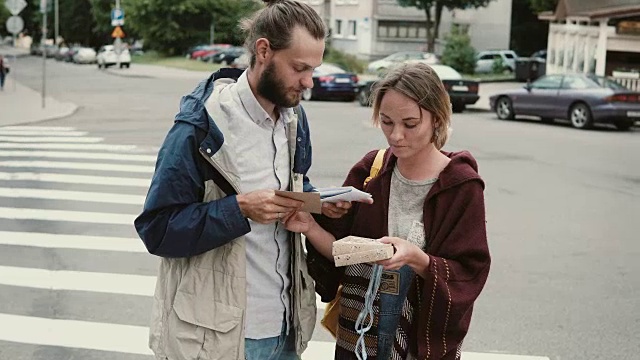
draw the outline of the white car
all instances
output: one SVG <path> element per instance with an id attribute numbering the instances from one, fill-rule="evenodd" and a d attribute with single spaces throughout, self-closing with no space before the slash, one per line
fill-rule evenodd
<path id="1" fill-rule="evenodd" d="M 91 64 L 96 62 L 96 51 L 91 48 L 84 48 L 85 47 L 78 49 L 78 50 L 73 56 L 73 62 L 79 64 Z"/>
<path id="2" fill-rule="evenodd" d="M 436 55 L 431 53 L 416 51 L 406 51 L 404 52 L 398 52 L 390 55 L 384 58 L 370 63 L 367 69 L 369 73 L 374 73 L 379 74 L 384 72 L 395 65 L 411 60 L 418 60 L 429 65 L 440 63 Z"/>
<path id="3" fill-rule="evenodd" d="M 129 68 L 131 61 L 131 57 L 128 49 L 123 46 L 120 55 L 116 53 L 114 45 L 105 45 L 100 48 L 97 57 L 97 63 L 99 69 L 108 67 L 113 65 L 120 64 L 120 68 L 124 67 Z"/>
<path id="4" fill-rule="evenodd" d="M 501 60 L 504 66 L 503 71 L 510 72 L 514 72 L 515 68 L 516 60 L 518 56 L 514 51 L 510 50 L 490 50 L 488 51 L 482 51 L 477 54 L 476 60 L 475 73 L 489 73 L 493 72 L 494 68 L 494 63 Z"/>

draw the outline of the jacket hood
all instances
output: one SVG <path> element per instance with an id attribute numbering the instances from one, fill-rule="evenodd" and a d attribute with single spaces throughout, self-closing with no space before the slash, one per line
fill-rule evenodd
<path id="1" fill-rule="evenodd" d="M 224 79 L 235 81 L 240 77 L 244 70 L 231 68 L 225 68 L 217 71 L 199 83 L 195 89 L 189 94 L 182 97 L 180 104 L 180 109 L 178 113 L 175 117 L 175 121 L 185 122 L 193 125 L 205 131 L 209 130 L 209 117 L 205 108 L 205 104 L 208 98 L 212 95 L 214 88 L 214 84 L 217 80 Z"/>
<path id="2" fill-rule="evenodd" d="M 430 194 L 434 195 L 438 193 L 470 181 L 479 181 L 484 189 L 484 183 L 478 172 L 478 166 L 476 161 L 469 151 L 465 151 L 452 152 L 440 151 L 452 160 L 449 163 L 440 174 L 436 183 Z M 389 172 L 393 170 L 397 161 L 397 157 L 391 151 L 387 150 L 384 163 L 383 172 Z"/>

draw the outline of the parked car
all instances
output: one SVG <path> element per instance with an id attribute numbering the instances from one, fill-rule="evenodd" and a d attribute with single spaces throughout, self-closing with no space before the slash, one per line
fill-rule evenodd
<path id="1" fill-rule="evenodd" d="M 367 71 L 371 73 L 382 74 L 391 67 L 400 63 L 412 60 L 420 60 L 430 65 L 433 64 L 437 64 L 439 61 L 436 55 L 428 52 L 412 51 L 405 51 L 403 52 L 398 52 L 376 61 L 371 62 L 368 66 Z"/>
<path id="2" fill-rule="evenodd" d="M 104 45 L 99 49 L 96 60 L 99 69 L 119 64 L 120 68 L 124 67 L 129 68 L 131 61 L 131 57 L 128 49 L 124 46 L 123 46 L 119 55 L 116 52 L 115 45 Z"/>
<path id="3" fill-rule="evenodd" d="M 233 47 L 228 49 L 221 51 L 215 54 L 211 58 L 211 62 L 220 64 L 224 65 L 228 65 L 233 64 L 234 60 L 246 52 L 246 50 L 242 47 Z"/>
<path id="4" fill-rule="evenodd" d="M 209 61 L 212 56 L 223 50 L 229 49 L 233 46 L 229 44 L 214 44 L 205 47 L 192 53 L 191 54 L 191 59 L 205 61 Z"/>
<path id="5" fill-rule="evenodd" d="M 356 97 L 358 89 L 358 76 L 354 73 L 348 72 L 334 64 L 329 63 L 325 63 L 314 69 L 313 76 L 312 74 L 314 87 L 310 89 L 306 89 L 302 95 L 303 99 L 308 101 L 316 99 L 340 99 L 346 101 L 354 101 Z"/>
<path id="6" fill-rule="evenodd" d="M 63 58 L 64 61 L 67 62 L 74 62 L 74 59 L 73 59 L 75 55 L 81 47 L 79 46 L 72 46 L 66 53 Z"/>
<path id="7" fill-rule="evenodd" d="M 464 111 L 467 105 L 475 104 L 479 98 L 478 92 L 480 84 L 476 81 L 463 79 L 461 74 L 449 66 L 437 64 L 438 65 L 430 65 L 434 70 L 443 83 L 449 95 L 453 112 L 460 112 Z M 377 80 L 371 80 L 363 84 L 359 87 L 358 100 L 361 106 L 371 106 L 370 101 L 371 91 L 373 86 Z"/>
<path id="8" fill-rule="evenodd" d="M 230 65 L 230 67 L 242 69 L 245 69 L 249 67 L 250 63 L 250 55 L 247 51 L 245 53 L 235 59 Z"/>
<path id="9" fill-rule="evenodd" d="M 494 63 L 501 60 L 504 65 L 503 71 L 508 72 L 515 72 L 516 60 L 518 56 L 514 51 L 510 50 L 490 50 L 479 52 L 476 57 L 475 73 L 489 73 L 493 72 L 494 68 Z"/>
<path id="10" fill-rule="evenodd" d="M 532 83 L 528 84 L 521 89 L 503 92 L 490 97 L 491 108 L 495 111 L 499 119 L 512 120 L 518 115 L 527 115 L 540 117 L 543 122 L 551 123 L 556 119 L 565 119 L 570 120 L 572 126 L 579 129 L 589 129 L 595 124 L 612 124 L 621 130 L 628 130 L 636 121 L 640 120 L 640 92 L 632 91 L 609 79 L 589 74 L 554 74 L 545 76 Z"/>
<path id="11" fill-rule="evenodd" d="M 79 64 L 92 64 L 96 63 L 96 52 L 94 49 L 86 47 L 82 47 L 77 50 L 73 56 L 73 62 Z"/>
<path id="12" fill-rule="evenodd" d="M 58 61 L 63 61 L 65 58 L 70 49 L 69 47 L 64 46 L 59 48 L 55 56 L 55 59 Z"/>

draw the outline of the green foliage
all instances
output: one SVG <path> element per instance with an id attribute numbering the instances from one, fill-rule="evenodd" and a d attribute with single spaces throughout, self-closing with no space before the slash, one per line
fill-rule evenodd
<path id="1" fill-rule="evenodd" d="M 559 0 L 529 0 L 531 9 L 536 13 L 538 13 L 546 11 L 553 11 L 555 10 Z"/>
<path id="2" fill-rule="evenodd" d="M 241 19 L 250 15 L 260 7 L 259 3 L 252 0 L 130 0 L 125 10 L 128 15 L 128 22 L 139 35 L 145 39 L 145 47 L 156 50 L 165 55 L 172 55 L 181 54 L 195 44 L 204 43 L 209 43 L 210 29 L 212 22 L 214 23 L 215 37 L 213 42 L 222 43 L 242 44 L 243 36 L 238 28 L 238 23 Z"/>
<path id="3" fill-rule="evenodd" d="M 453 26 L 451 31 L 446 38 L 446 43 L 441 60 L 443 64 L 450 66 L 462 73 L 469 74 L 473 74 L 475 67 L 475 50 L 471 45 L 469 36 L 467 32 L 462 30 L 457 26 Z"/>
<path id="4" fill-rule="evenodd" d="M 505 63 L 502 57 L 497 57 L 499 58 L 495 59 L 492 65 L 492 73 L 497 74 L 503 73 L 505 71 L 506 67 Z"/>
<path id="5" fill-rule="evenodd" d="M 363 61 L 358 59 L 353 55 L 345 53 L 330 46 L 327 46 L 325 52 L 323 61 L 327 63 L 332 63 L 337 65 L 348 71 L 359 73 L 363 73 L 366 67 L 366 63 Z"/>
<path id="6" fill-rule="evenodd" d="M 439 36 L 439 28 L 442 16 L 443 9 L 447 9 L 452 10 L 485 7 L 493 0 L 397 0 L 399 5 L 403 7 L 414 7 L 425 12 L 426 16 L 426 20 L 428 51 L 433 52 L 434 50 L 436 40 Z M 432 21 L 431 10 L 435 8 L 434 21 Z"/>
<path id="7" fill-rule="evenodd" d="M 1 25 L 0 35 L 12 35 L 6 31 L 6 26 L 3 26 L 5 25 L 7 20 L 11 15 L 7 8 L 3 5 L 5 4 L 0 4 L 0 27 Z"/>
<path id="8" fill-rule="evenodd" d="M 530 0 L 514 0 L 512 5 L 510 49 L 523 56 L 528 56 L 539 50 L 547 47 L 549 25 L 548 21 L 538 20 L 537 13 L 532 10 Z"/>

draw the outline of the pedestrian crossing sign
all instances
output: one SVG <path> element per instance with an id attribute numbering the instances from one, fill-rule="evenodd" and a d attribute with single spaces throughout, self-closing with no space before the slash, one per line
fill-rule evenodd
<path id="1" fill-rule="evenodd" d="M 111 35 L 114 38 L 121 38 L 125 37 L 125 35 L 121 27 L 120 26 L 116 26 L 113 31 Z"/>

